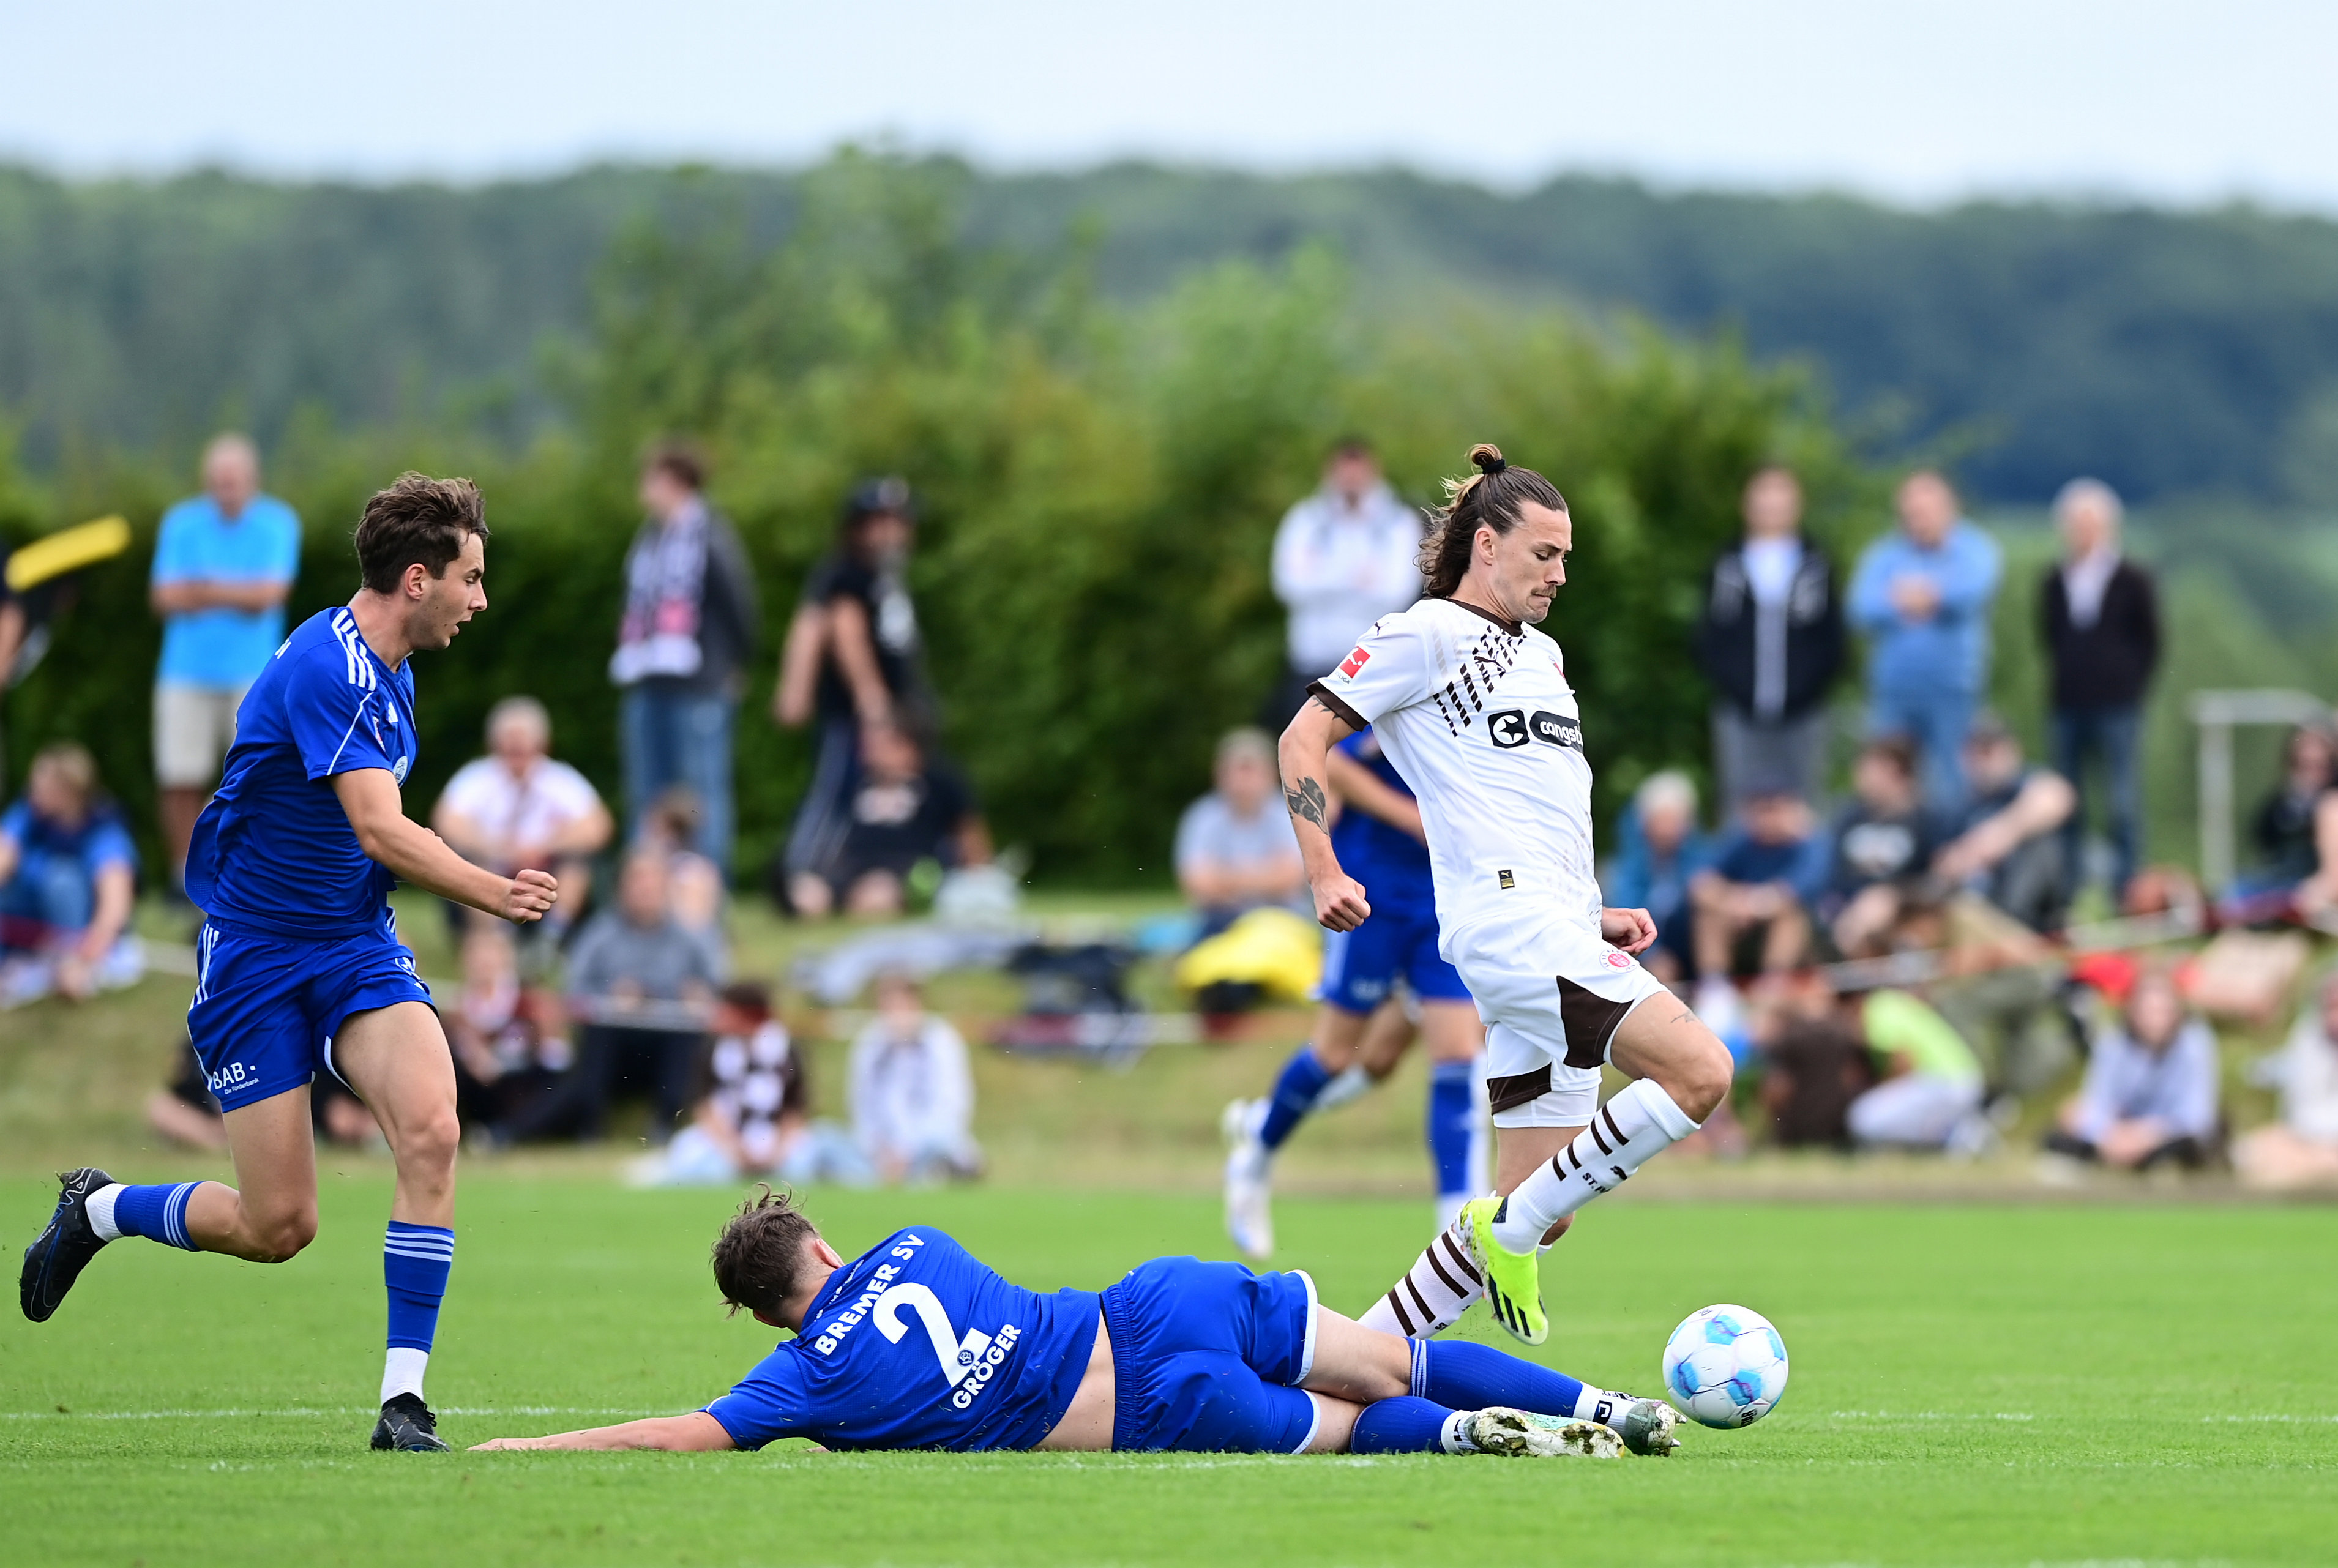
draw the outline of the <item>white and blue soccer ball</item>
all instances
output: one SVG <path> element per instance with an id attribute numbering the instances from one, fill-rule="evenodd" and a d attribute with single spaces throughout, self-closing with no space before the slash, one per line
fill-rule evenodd
<path id="1" fill-rule="evenodd" d="M 1785 1391 L 1790 1367 L 1783 1339 L 1767 1318 L 1744 1307 L 1725 1304 L 1707 1307 L 1687 1317 L 1671 1335 L 1663 1353 L 1663 1381 L 1672 1404 L 1684 1415 L 1710 1428 L 1735 1428 L 1750 1425 L 1769 1413 Z"/>

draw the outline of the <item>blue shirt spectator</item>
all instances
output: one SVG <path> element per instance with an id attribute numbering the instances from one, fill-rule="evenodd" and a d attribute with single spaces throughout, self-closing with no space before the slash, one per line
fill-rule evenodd
<path id="1" fill-rule="evenodd" d="M 1657 938 L 1643 960 L 1656 966 L 1661 979 L 1685 974 L 1691 958 L 1689 891 L 1692 877 L 1712 861 L 1716 845 L 1696 824 L 1697 798 L 1694 784 L 1683 774 L 1665 770 L 1645 779 L 1618 820 L 1617 848 L 1603 877 L 1604 898 L 1611 906 L 1646 908 L 1656 926 Z"/>
<path id="2" fill-rule="evenodd" d="M 0 1005 L 58 990 L 77 998 L 102 985 L 136 978 L 135 953 L 115 954 L 133 905 L 136 852 L 118 811 L 98 793 L 94 762 L 86 750 L 69 741 L 44 747 L 34 760 L 25 794 L 0 816 Z"/>
<path id="3" fill-rule="evenodd" d="M 300 539 L 300 523 L 290 506 L 274 496 L 255 493 L 231 512 L 213 492 L 182 500 L 164 514 L 152 563 L 151 583 L 156 589 L 189 584 L 279 589 L 266 603 L 233 603 L 213 599 L 201 607 L 167 612 L 158 681 L 239 693 L 259 675 L 285 637 L 284 593 L 297 573 Z"/>
<path id="4" fill-rule="evenodd" d="M 1907 735 L 1922 754 L 1928 798 L 1938 807 L 1961 799 L 1959 752 L 1988 677 L 1991 608 L 2002 570 L 1996 542 L 1960 515 L 1957 496 L 1940 475 L 1923 470 L 1904 480 L 1897 495 L 1901 527 L 1872 544 L 1858 563 L 1846 600 L 1851 623 L 1871 641 L 1868 670 L 1871 733 Z"/>
<path id="5" fill-rule="evenodd" d="M 1803 961 L 1810 937 L 1808 906 L 1820 892 L 1825 876 L 1829 846 L 1806 803 L 1789 790 L 1765 786 L 1746 800 L 1739 824 L 1714 849 L 1710 864 L 1691 877 L 1695 957 L 1701 982 L 1696 1005 L 1701 1016 L 1731 1018 L 1734 1009 L 1724 994 L 1740 944 L 1758 935 L 1761 971 L 1779 974 Z"/>

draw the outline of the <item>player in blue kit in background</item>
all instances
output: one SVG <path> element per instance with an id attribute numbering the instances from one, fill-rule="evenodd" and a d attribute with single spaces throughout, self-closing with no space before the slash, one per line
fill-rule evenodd
<path id="1" fill-rule="evenodd" d="M 1224 1177 L 1224 1217 L 1229 1234 L 1244 1255 L 1263 1259 L 1273 1252 L 1270 1172 L 1272 1158 L 1305 1116 L 1348 1102 L 1390 1075 L 1416 1035 L 1399 982 L 1410 989 L 1431 1062 L 1425 1131 L 1437 1181 L 1437 1224 L 1442 1230 L 1469 1199 L 1488 1187 L 1479 1062 L 1485 1033 L 1467 987 L 1439 953 L 1439 935 L 1429 857 L 1415 797 L 1367 729 L 1341 742 L 1328 756 L 1329 786 L 1342 806 L 1331 833 L 1341 864 L 1368 867 L 1373 914 L 1355 931 L 1326 934 L 1319 1017 L 1311 1041 L 1287 1061 L 1269 1098 L 1230 1102 L 1221 1124 L 1230 1145 Z"/>
<path id="2" fill-rule="evenodd" d="M 197 822 L 186 877 L 189 897 L 204 911 L 188 1031 L 223 1117 L 240 1186 L 207 1181 L 123 1186 L 93 1167 L 69 1172 L 49 1225 L 25 1253 L 19 1298 L 28 1318 L 46 1320 L 99 1249 L 125 1235 L 266 1263 L 291 1259 L 315 1236 L 318 1209 L 309 1085 L 320 1070 L 348 1084 L 372 1112 L 396 1158 L 397 1185 L 383 1251 L 389 1326 L 375 1448 L 445 1452 L 421 1393 L 453 1252 L 454 1168 L 459 1136 L 451 1054 L 409 951 L 398 938 L 386 895 L 399 881 L 517 923 L 538 920 L 558 895 L 553 877 L 527 869 L 508 879 L 468 863 L 403 812 L 400 792 L 418 758 L 411 653 L 445 647 L 485 604 L 483 500 L 470 480 L 408 474 L 368 500 L 354 536 L 364 584 L 348 604 L 310 616 L 287 639 L 243 700 L 220 789 Z"/>
<path id="3" fill-rule="evenodd" d="M 494 1439 L 479 1448 L 751 1450 L 784 1437 L 807 1437 L 832 1449 L 1434 1453 L 1666 1456 L 1676 1445 L 1670 1406 L 1596 1388 L 1478 1344 L 1403 1340 L 1321 1308 L 1304 1273 L 1254 1273 L 1239 1264 L 1177 1258 L 1145 1262 L 1100 1294 L 1071 1289 L 1041 1295 L 1006 1281 L 943 1232 L 921 1226 L 898 1230 L 848 1263 L 785 1195 L 765 1189 L 725 1225 L 712 1255 L 716 1282 L 729 1306 L 792 1333 L 729 1393 L 697 1412 L 540 1437 Z"/>

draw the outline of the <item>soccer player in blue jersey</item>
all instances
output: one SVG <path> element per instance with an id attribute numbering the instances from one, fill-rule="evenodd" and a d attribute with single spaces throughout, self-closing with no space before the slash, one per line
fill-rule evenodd
<path id="1" fill-rule="evenodd" d="M 309 1109 L 310 1083 L 320 1069 L 349 1086 L 372 1112 L 396 1157 L 397 1182 L 383 1255 L 389 1318 L 380 1416 L 370 1440 L 374 1448 L 444 1452 L 422 1385 L 453 1254 L 454 1168 L 459 1135 L 451 1054 L 409 950 L 398 941 L 386 895 L 398 880 L 516 923 L 538 920 L 558 895 L 554 877 L 531 870 L 507 879 L 468 863 L 403 813 L 400 791 L 417 759 L 412 652 L 444 648 L 485 605 L 483 501 L 470 480 L 408 474 L 368 501 L 354 536 L 363 584 L 348 604 L 309 617 L 284 642 L 241 702 L 221 784 L 197 822 L 185 884 L 203 913 L 189 1030 L 212 1093 L 221 1104 L 239 1186 L 206 1181 L 124 1186 L 93 1167 L 69 1172 L 48 1227 L 25 1252 L 19 1297 L 29 1319 L 46 1320 L 100 1249 L 124 1236 L 267 1263 L 291 1259 L 317 1231 L 317 1186 Z"/>
<path id="2" fill-rule="evenodd" d="M 1670 1454 L 1675 1417 L 1669 1406 L 1601 1390 L 1476 1343 L 1409 1340 L 1370 1329 L 1321 1307 L 1304 1273 L 1254 1273 L 1239 1264 L 1176 1258 L 1144 1263 L 1101 1294 L 1069 1289 L 1044 1295 L 1010 1284 L 937 1229 L 899 1230 L 848 1263 L 785 1195 L 764 1190 L 729 1221 L 712 1249 L 715 1280 L 729 1306 L 792 1333 L 727 1394 L 694 1413 L 538 1437 L 496 1439 L 478 1447 L 693 1451 L 750 1449 L 795 1436 L 837 1449 L 1488 1453 L 1510 1455 Z"/>
<path id="3" fill-rule="evenodd" d="M 1416 1034 L 1396 986 L 1409 986 L 1431 1060 L 1426 1132 L 1437 1182 L 1437 1225 L 1441 1231 L 1486 1183 L 1477 1063 L 1485 1033 L 1460 975 L 1439 953 L 1439 934 L 1429 856 L 1413 793 L 1367 729 L 1341 742 L 1327 757 L 1328 784 L 1342 804 L 1331 835 L 1342 865 L 1366 867 L 1355 874 L 1372 888 L 1372 913 L 1357 929 L 1326 935 L 1319 1016 L 1311 1039 L 1289 1059 L 1268 1098 L 1231 1102 L 1222 1122 L 1230 1147 L 1224 1172 L 1224 1215 L 1229 1235 L 1247 1256 L 1263 1259 L 1273 1251 L 1269 1167 L 1274 1154 L 1306 1115 L 1344 1102 L 1390 1075 Z"/>

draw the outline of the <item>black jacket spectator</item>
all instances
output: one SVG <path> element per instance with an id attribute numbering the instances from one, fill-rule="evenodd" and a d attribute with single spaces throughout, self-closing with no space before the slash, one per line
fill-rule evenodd
<path id="1" fill-rule="evenodd" d="M 2109 578 L 2095 624 L 2082 629 L 2073 624 L 2062 568 L 2058 563 L 2046 570 L 2041 594 L 2043 634 L 2051 666 L 2051 706 L 2059 710 L 2131 707 L 2141 701 L 2160 653 L 2160 628 L 2155 584 L 2148 571 L 2122 558 Z"/>
<path id="2" fill-rule="evenodd" d="M 1842 616 L 1833 564 L 1823 551 L 1805 538 L 1780 626 L 1765 626 L 1757 612 L 1741 543 L 1724 551 L 1709 572 L 1704 606 L 1691 645 L 1695 662 L 1727 701 L 1744 713 L 1764 719 L 1799 715 L 1823 700 L 1842 666 L 1845 651 Z M 1763 711 L 1760 669 L 1765 659 L 1783 653 L 1784 670 L 1774 709 Z"/>

